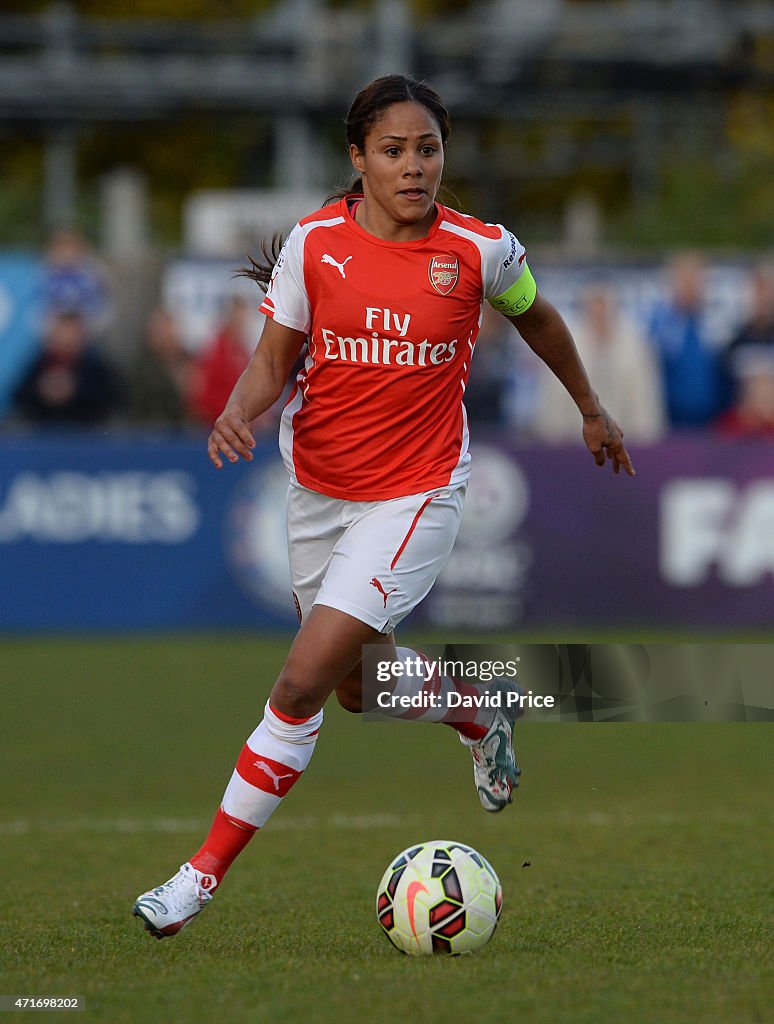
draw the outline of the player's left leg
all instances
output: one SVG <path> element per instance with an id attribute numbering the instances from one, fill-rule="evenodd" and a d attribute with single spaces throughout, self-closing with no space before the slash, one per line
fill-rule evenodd
<path id="1" fill-rule="evenodd" d="M 336 692 L 339 702 L 345 709 L 356 712 L 377 711 L 385 716 L 410 721 L 444 723 L 456 730 L 462 743 L 471 751 L 474 781 L 483 809 L 492 812 L 502 811 L 512 801 L 514 789 L 518 788 L 521 771 L 516 762 L 514 742 L 514 725 L 524 713 L 519 698 L 522 691 L 513 680 L 495 679 L 486 689 L 488 700 L 482 706 L 462 709 L 458 699 L 473 696 L 481 698 L 481 687 L 444 674 L 420 652 L 404 647 L 396 647 L 394 662 L 399 666 L 396 683 L 374 684 L 372 667 L 361 664 L 342 681 Z M 407 707 L 389 700 L 375 704 L 372 696 L 380 689 L 389 698 L 416 698 L 417 707 Z M 496 701 L 489 702 L 494 694 L 499 695 Z M 389 655 L 378 655 L 386 661 Z M 364 705 L 364 694 L 370 695 Z"/>
<path id="2" fill-rule="evenodd" d="M 459 700 L 482 695 L 479 686 L 440 673 L 421 653 L 394 645 L 393 628 L 426 596 L 450 554 L 461 518 L 464 489 L 449 489 L 378 503 L 364 509 L 334 548 L 315 599 L 315 608 L 322 604 L 350 611 L 373 625 L 383 636 L 381 647 L 344 677 L 335 690 L 340 704 L 350 711 L 379 710 L 390 717 L 429 722 L 441 722 L 453 727 L 472 754 L 476 787 L 485 810 L 500 811 L 510 802 L 519 777 L 513 746 L 513 727 L 522 710 L 512 699 L 519 689 L 509 680 L 497 680 L 489 689 L 490 698 L 497 690 L 501 707 Z M 381 693 L 400 698 L 419 698 L 416 708 L 386 703 L 379 699 Z M 375 673 L 377 661 L 395 666 L 389 674 L 391 682 L 380 682 Z"/>

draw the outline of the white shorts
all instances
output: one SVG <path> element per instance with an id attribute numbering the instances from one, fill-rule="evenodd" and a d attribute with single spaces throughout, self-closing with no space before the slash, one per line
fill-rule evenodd
<path id="1" fill-rule="evenodd" d="M 329 497 L 291 482 L 288 493 L 287 513 L 289 556 L 293 591 L 299 618 L 306 617 L 314 604 L 322 604 L 346 612 L 382 633 L 390 633 L 426 596 L 449 557 L 459 528 L 467 483 L 384 501 L 359 502 Z"/>

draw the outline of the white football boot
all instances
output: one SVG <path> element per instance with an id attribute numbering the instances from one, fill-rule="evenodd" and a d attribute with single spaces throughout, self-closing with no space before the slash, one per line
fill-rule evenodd
<path id="1" fill-rule="evenodd" d="M 146 930 L 158 939 L 174 935 L 187 925 L 212 900 L 212 892 L 218 884 L 214 875 L 199 872 L 189 863 L 185 863 L 175 875 L 163 884 L 141 895 L 134 904 L 132 913 L 143 920 Z"/>
<path id="2" fill-rule="evenodd" d="M 460 741 L 470 749 L 473 760 L 474 780 L 483 809 L 490 812 L 499 812 L 512 802 L 512 792 L 519 784 L 520 769 L 516 762 L 513 741 L 513 730 L 516 720 L 525 713 L 519 701 L 507 707 L 507 693 L 523 694 L 523 690 L 511 680 L 502 679 L 493 681 L 487 692 L 502 692 L 503 707 L 495 709 L 493 721 L 483 738 L 479 740 L 473 740 L 460 734 Z"/>

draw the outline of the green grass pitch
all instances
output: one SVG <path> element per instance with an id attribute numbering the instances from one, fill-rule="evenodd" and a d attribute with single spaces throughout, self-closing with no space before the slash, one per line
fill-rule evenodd
<path id="1" fill-rule="evenodd" d="M 501 815 L 484 814 L 473 791 L 469 758 L 449 728 L 428 725 L 364 723 L 330 705 L 313 761 L 296 789 L 235 865 L 209 909 L 178 938 L 156 942 L 129 913 L 137 893 L 166 879 L 199 845 L 244 739 L 255 726 L 287 643 L 241 637 L 4 641 L 0 646 L 2 721 L 0 995 L 82 995 L 87 1021 L 283 1022 L 510 1021 L 528 1024 L 759 1024 L 772 1019 L 772 731 L 766 724 L 519 724 L 518 750 L 525 775 L 514 805 Z M 414 959 L 399 955 L 380 932 L 374 916 L 375 887 L 390 858 L 412 841 L 455 838 L 479 848 L 499 872 L 504 888 L 504 915 L 491 943 L 475 957 Z"/>

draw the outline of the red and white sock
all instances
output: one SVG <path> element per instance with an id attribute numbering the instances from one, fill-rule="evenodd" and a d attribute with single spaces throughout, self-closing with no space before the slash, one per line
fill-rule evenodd
<path id="1" fill-rule="evenodd" d="M 274 709 L 267 702 L 263 719 L 244 745 L 205 843 L 189 861 L 196 870 L 214 875 L 219 883 L 235 858 L 247 844 L 254 833 L 263 826 L 309 763 L 323 719 L 323 710 L 308 718 L 292 718 Z"/>
<path id="2" fill-rule="evenodd" d="M 413 696 L 424 693 L 437 697 L 437 707 L 404 708 L 400 707 L 379 708 L 380 712 L 390 717 L 416 721 L 437 722 L 449 725 L 467 739 L 478 740 L 485 735 L 491 723 L 493 712 L 488 707 L 476 708 L 449 707 L 448 693 L 456 692 L 463 696 L 480 696 L 480 689 L 475 685 L 441 675 L 436 665 L 420 653 L 406 647 L 397 647 L 397 661 L 411 669 L 399 677 L 392 693 L 396 696 Z"/>

